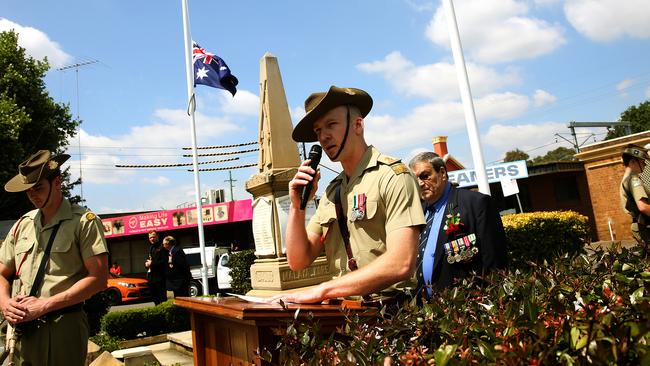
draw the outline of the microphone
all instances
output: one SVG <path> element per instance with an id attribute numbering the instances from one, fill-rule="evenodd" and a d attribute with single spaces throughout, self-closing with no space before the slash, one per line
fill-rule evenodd
<path id="1" fill-rule="evenodd" d="M 308 158 L 311 160 L 309 166 L 314 170 L 316 170 L 321 158 L 322 154 L 322 150 L 321 146 L 317 145 L 313 145 L 310 150 Z M 301 196 L 300 210 L 305 210 L 311 191 L 313 187 L 313 180 L 307 183 L 304 187 Z M 312 177 L 316 176 L 314 174 Z"/>

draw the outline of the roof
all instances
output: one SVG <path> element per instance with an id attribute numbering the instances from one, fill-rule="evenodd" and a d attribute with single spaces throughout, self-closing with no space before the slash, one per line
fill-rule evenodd
<path id="1" fill-rule="evenodd" d="M 563 172 L 575 172 L 584 171 L 584 164 L 581 162 L 569 161 L 565 162 L 561 162 L 553 162 L 536 165 L 530 165 L 527 167 L 529 176 L 534 176 L 554 173 Z"/>

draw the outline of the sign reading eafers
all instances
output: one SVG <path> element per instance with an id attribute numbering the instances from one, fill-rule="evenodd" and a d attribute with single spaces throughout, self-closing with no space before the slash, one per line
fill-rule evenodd
<path id="1" fill-rule="evenodd" d="M 524 160 L 510 162 L 488 166 L 486 168 L 486 174 L 489 183 L 497 182 L 504 178 L 513 179 L 528 178 L 528 173 L 526 163 Z M 474 169 L 462 169 L 464 170 L 449 171 L 448 174 L 449 178 L 452 183 L 457 183 L 461 187 L 473 186 L 477 185 L 476 177 L 476 173 Z"/>

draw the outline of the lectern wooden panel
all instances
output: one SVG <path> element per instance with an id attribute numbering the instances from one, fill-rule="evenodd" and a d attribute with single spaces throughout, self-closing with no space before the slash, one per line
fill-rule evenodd
<path id="1" fill-rule="evenodd" d="M 370 307 L 352 306 L 348 304 L 340 305 L 307 305 L 290 304 L 284 309 L 281 305 L 252 303 L 235 298 L 194 298 L 180 297 L 175 300 L 175 304 L 189 310 L 191 315 L 194 361 L 195 366 L 212 365 L 266 365 L 267 363 L 256 357 L 256 352 L 266 349 L 273 352 L 279 338 L 272 333 L 274 329 L 286 329 L 287 323 L 293 319 L 297 309 L 301 309 L 298 318 L 307 318 L 311 312 L 325 333 L 332 330 L 344 322 L 344 307 L 368 316 L 375 314 L 378 309 Z M 274 353 L 274 361 L 278 357 Z"/>

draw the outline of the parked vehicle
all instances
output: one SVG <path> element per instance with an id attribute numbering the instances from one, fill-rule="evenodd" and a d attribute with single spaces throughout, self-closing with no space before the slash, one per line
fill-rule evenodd
<path id="1" fill-rule="evenodd" d="M 230 248 L 222 247 L 206 246 L 205 250 L 207 270 L 208 286 L 210 293 L 226 290 L 231 288 L 231 278 L 230 273 L 231 269 L 229 264 L 230 256 Z M 199 247 L 183 248 L 189 265 L 192 276 L 192 280 L 190 284 L 190 296 L 198 296 L 203 294 L 203 281 L 201 260 Z"/>
<path id="2" fill-rule="evenodd" d="M 150 297 L 150 291 L 147 279 L 137 278 L 123 277 L 110 273 L 109 274 L 107 289 L 105 290 L 108 296 L 109 304 L 114 305 L 120 304 L 120 303 L 146 299 Z"/>

